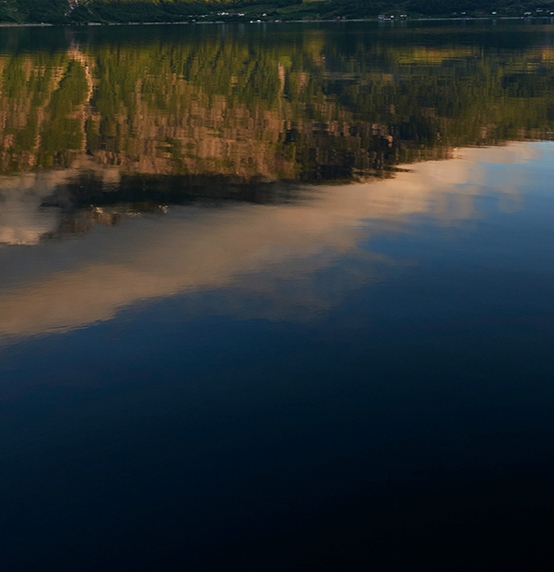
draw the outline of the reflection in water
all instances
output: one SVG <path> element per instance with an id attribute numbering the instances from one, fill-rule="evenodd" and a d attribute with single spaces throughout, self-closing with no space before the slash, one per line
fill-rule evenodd
<path id="1" fill-rule="evenodd" d="M 340 253 L 356 251 L 359 241 L 373 231 L 367 219 L 386 221 L 402 226 L 407 217 L 420 212 L 450 222 L 474 217 L 473 197 L 482 192 L 480 157 L 508 163 L 523 160 L 534 148 L 523 145 L 484 150 L 465 150 L 458 159 L 456 148 L 465 145 L 483 146 L 507 141 L 548 138 L 553 130 L 554 45 L 545 28 L 519 39 L 516 52 L 510 32 L 482 35 L 442 29 L 405 31 L 402 42 L 393 34 L 369 33 L 361 26 L 302 29 L 302 34 L 290 27 L 268 34 L 230 29 L 178 34 L 163 28 L 148 29 L 138 45 L 133 36 L 109 31 L 54 33 L 60 48 L 50 51 L 22 32 L 10 31 L 12 44 L 0 56 L 0 168 L 5 175 L 0 184 L 0 242 L 6 245 L 36 246 L 36 250 L 2 251 L 3 271 L 0 286 L 0 334 L 11 337 L 70 329 L 113 317 L 117 310 L 138 300 L 168 296 L 177 292 L 224 287 L 243 275 L 319 255 L 317 264 L 324 267 Z M 112 232 L 95 231 L 84 240 L 47 244 L 49 240 L 88 234 L 97 226 L 119 226 Z M 515 182 L 500 188 L 509 197 Z"/>
<path id="2" fill-rule="evenodd" d="M 508 140 L 549 138 L 554 129 L 552 84 L 554 76 L 554 45 L 547 28 L 536 28 L 533 35 L 518 34 L 517 43 L 510 32 L 469 34 L 451 29 L 418 30 L 399 34 L 368 33 L 367 25 L 346 27 L 276 28 L 271 34 L 228 28 L 180 33 L 160 27 L 141 31 L 140 45 L 134 37 L 112 31 L 52 33 L 64 47 L 51 52 L 22 33 L 12 32 L 11 45 L 0 56 L 0 170 L 7 173 L 51 166 L 70 167 L 86 152 L 95 164 L 131 173 L 220 177 L 237 182 L 288 180 L 350 180 L 385 171 L 398 164 L 449 157 L 453 146 L 496 144 Z"/>
<path id="3" fill-rule="evenodd" d="M 410 570 L 419 561 L 428 570 L 495 570 L 499 567 L 539 570 L 549 560 L 552 486 L 554 301 L 552 143 L 554 127 L 554 27 L 533 25 L 392 27 L 340 23 L 272 26 L 142 26 L 40 30 L 0 29 L 0 555 L 5 570 L 113 570 L 318 570 Z"/>
<path id="4" fill-rule="evenodd" d="M 418 212 L 445 220 L 470 219 L 474 213 L 473 197 L 483 192 L 480 158 L 518 162 L 535 148 L 518 145 L 487 151 L 464 150 L 464 159 L 453 159 L 459 146 L 499 144 L 509 140 L 546 139 L 553 131 L 554 44 L 546 29 L 518 39 L 518 51 L 513 50 L 509 33 L 468 35 L 462 30 L 420 29 L 402 34 L 368 33 L 365 27 L 280 28 L 271 34 L 230 28 L 180 33 L 162 27 L 147 30 L 139 45 L 128 32 L 52 32 L 60 46 L 51 52 L 23 31 L 10 31 L 11 43 L 0 56 L 0 171 L 0 244 L 36 246 L 49 240 L 86 235 L 97 225 L 121 227 L 112 233 L 96 232 L 84 241 L 42 246 L 35 251 L 3 252 L 0 300 L 0 333 L 6 337 L 69 329 L 112 317 L 119 308 L 143 299 L 172 295 L 176 292 L 223 287 L 242 275 L 325 252 L 318 264 L 327 264 L 337 253 L 355 250 L 360 239 L 372 231 L 366 219 L 401 222 Z M 359 183 L 353 186 L 327 187 L 324 183 Z M 513 183 L 498 189 L 509 196 Z M 402 171 L 419 161 L 412 173 Z"/>
<path id="5" fill-rule="evenodd" d="M 302 268 L 294 267 L 297 280 L 331 263 L 337 256 L 355 252 L 360 242 L 382 226 L 378 222 L 386 222 L 389 230 L 400 231 L 413 215 L 425 215 L 447 225 L 476 216 L 474 199 L 482 193 L 500 193 L 515 202 L 525 182 L 498 177 L 490 188 L 489 171 L 496 164 L 518 164 L 540 156 L 538 148 L 525 144 L 517 144 L 502 148 L 461 150 L 457 159 L 419 164 L 412 170 L 400 171 L 391 179 L 341 187 L 327 186 L 297 190 L 298 201 L 273 204 L 234 203 L 217 208 L 171 206 L 158 212 L 167 215 L 161 220 L 157 217 L 136 218 L 133 211 L 92 208 L 76 215 L 89 223 L 121 224 L 117 231 L 92 233 L 85 241 L 45 243 L 42 247 L 21 251 L 15 263 L 9 257 L 3 261 L 3 275 L 0 284 L 0 334 L 4 336 L 22 336 L 69 329 L 112 318 L 119 309 L 140 300 L 173 295 L 178 292 L 220 288 L 237 281 L 242 274 L 264 272 L 283 272 L 283 266 L 299 259 L 310 261 Z M 40 198 L 56 195 L 56 185 L 64 186 L 59 171 L 55 178 L 38 177 L 37 189 L 28 192 L 36 201 L 22 201 L 18 209 L 13 209 L 12 226 L 2 232 L 9 237 L 28 237 L 35 242 L 41 229 L 28 223 L 35 216 Z M 61 225 L 54 221 L 45 236 L 57 235 L 53 230 Z M 22 260 L 27 271 L 21 276 Z"/>
<path id="6" fill-rule="evenodd" d="M 396 165 L 451 157 L 455 148 L 470 145 L 485 146 L 514 140 L 549 139 L 554 131 L 554 44 L 548 27 L 535 27 L 533 35 L 520 32 L 516 41 L 510 29 L 498 32 L 435 28 L 369 33 L 366 26 L 278 27 L 272 33 L 231 27 L 177 32 L 175 28 L 154 27 L 142 30 L 139 45 L 130 30 L 56 31 L 30 33 L 26 30 L 7 30 L 0 40 L 0 173 L 9 176 L 0 182 L 0 243 L 33 245 L 42 237 L 87 232 L 95 221 L 114 225 L 123 213 L 165 210 L 168 204 L 197 201 L 284 202 L 297 199 L 297 190 L 280 182 L 350 182 L 393 176 Z M 48 205 L 62 209 L 58 220 Z"/>

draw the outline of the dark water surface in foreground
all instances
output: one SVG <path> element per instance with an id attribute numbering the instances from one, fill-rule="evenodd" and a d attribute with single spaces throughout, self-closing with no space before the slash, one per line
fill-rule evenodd
<path id="1" fill-rule="evenodd" d="M 228 27 L 173 26 L 0 30 L 0 562 L 2 571 L 220 570 L 550 570 L 554 524 L 554 142 L 554 25 L 383 27 L 367 24 Z"/>

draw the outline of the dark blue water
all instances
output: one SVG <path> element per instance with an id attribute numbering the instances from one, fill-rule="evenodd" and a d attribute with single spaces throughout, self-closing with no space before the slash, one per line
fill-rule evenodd
<path id="1" fill-rule="evenodd" d="M 46 199 L 76 174 L 58 170 L 4 175 L 0 256 L 0 557 L 2 570 L 256 570 L 550 570 L 554 513 L 554 143 L 529 141 L 458 149 L 441 160 L 413 163 L 386 177 L 311 186 L 297 180 L 271 200 L 226 200 L 210 182 L 208 202 L 193 199 L 129 207 L 129 201 L 67 209 L 62 199 Z"/>

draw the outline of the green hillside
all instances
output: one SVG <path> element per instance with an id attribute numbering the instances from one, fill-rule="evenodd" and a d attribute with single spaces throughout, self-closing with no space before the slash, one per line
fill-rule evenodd
<path id="1" fill-rule="evenodd" d="M 514 17 L 532 14 L 538 17 L 547 16 L 554 11 L 554 0 L 332 0 L 142 0 L 4 0 L 0 5 L 0 21 L 7 23 L 38 23 L 65 24 L 149 22 L 208 21 L 247 21 L 251 19 L 272 20 L 308 20 L 345 18 L 350 19 L 376 17 L 380 15 L 392 18 L 414 18 L 434 16 L 447 17 L 479 17 L 490 16 L 494 13 L 500 17 Z"/>

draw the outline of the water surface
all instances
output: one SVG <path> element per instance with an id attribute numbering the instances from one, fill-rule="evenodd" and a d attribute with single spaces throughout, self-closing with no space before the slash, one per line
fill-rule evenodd
<path id="1" fill-rule="evenodd" d="M 256 26 L 169 26 L 0 30 L 0 543 L 5 570 L 399 570 L 492 570 L 508 566 L 547 571 L 554 520 L 554 360 L 554 142 L 554 26 L 513 24 L 393 27 L 364 24 Z"/>

